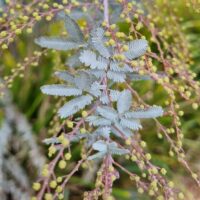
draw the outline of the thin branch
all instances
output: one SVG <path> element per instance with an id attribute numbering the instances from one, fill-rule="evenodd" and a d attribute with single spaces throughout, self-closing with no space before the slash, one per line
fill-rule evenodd
<path id="1" fill-rule="evenodd" d="M 108 0 L 104 0 L 103 2 L 104 6 L 104 19 L 108 26 L 109 24 L 109 7 Z"/>

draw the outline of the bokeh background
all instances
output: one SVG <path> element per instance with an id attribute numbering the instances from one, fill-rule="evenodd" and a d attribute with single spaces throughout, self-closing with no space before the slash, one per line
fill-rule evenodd
<path id="1" fill-rule="evenodd" d="M 19 63 L 27 63 L 26 67 L 14 79 L 12 86 L 4 88 L 5 97 L 0 102 L 0 199 L 28 199 L 31 192 L 31 188 L 32 182 L 36 180 L 39 172 L 47 157 L 47 148 L 42 142 L 43 139 L 51 135 L 62 122 L 56 115 L 56 110 L 63 100 L 43 95 L 40 90 L 41 86 L 48 83 L 54 83 L 57 81 L 53 75 L 54 72 L 59 69 L 66 69 L 65 63 L 65 59 L 70 54 L 51 51 L 43 51 L 34 44 L 34 39 L 41 35 L 53 35 L 60 34 L 63 28 L 63 24 L 59 22 L 46 22 L 40 21 L 34 28 L 32 34 L 21 34 L 10 46 L 8 50 L 1 52 L 0 63 L 0 76 L 2 80 L 7 76 L 13 76 L 16 69 L 20 67 Z M 144 128 L 141 132 L 142 137 L 147 143 L 148 149 L 151 153 L 153 158 L 152 161 L 160 166 L 165 167 L 168 171 L 167 177 L 174 181 L 176 185 L 186 194 L 188 200 L 196 200 L 200 199 L 200 192 L 195 183 L 181 164 L 177 161 L 176 156 L 169 156 L 169 144 L 164 138 L 160 138 L 156 133 L 155 124 L 150 119 L 144 122 Z M 171 8 L 176 8 L 176 16 L 181 18 L 179 25 L 181 27 L 180 31 L 189 43 L 193 62 L 190 67 L 197 75 L 196 79 L 199 80 L 200 76 L 200 14 L 197 8 L 198 4 L 192 6 L 181 0 L 169 1 Z M 191 167 L 200 175 L 200 158 L 199 154 L 200 148 L 200 109 L 195 110 L 186 102 L 180 98 L 179 103 L 186 114 L 181 118 L 182 124 L 182 130 L 185 137 L 183 144 L 186 151 L 186 159 Z M 83 165 L 82 170 L 71 179 L 65 192 L 65 199 L 78 200 L 85 189 L 90 189 L 94 178 L 92 170 L 85 170 Z M 139 93 L 148 103 L 165 106 L 166 95 L 162 87 L 151 81 L 143 81 L 135 84 L 134 86 Z M 134 185 L 123 172 L 120 179 L 115 182 L 113 193 L 117 200 L 146 200 L 150 198 L 145 195 L 138 195 Z M 169 10 L 165 9 L 167 1 L 166 0 L 155 1 L 161 11 L 158 15 L 160 22 L 158 26 L 163 27 L 170 23 L 166 20 L 169 15 Z M 72 154 L 74 163 L 79 158 L 80 150 L 78 145 L 74 147 Z M 140 173 L 137 167 L 127 162 L 122 164 L 128 169 L 136 173 Z M 120 24 L 121 31 L 126 31 L 126 25 Z M 167 119 L 163 119 L 162 124 L 168 124 Z M 41 55 L 34 53 L 38 49 Z"/>

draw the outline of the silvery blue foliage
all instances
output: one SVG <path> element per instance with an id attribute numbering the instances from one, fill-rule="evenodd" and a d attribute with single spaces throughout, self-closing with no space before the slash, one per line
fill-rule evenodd
<path id="1" fill-rule="evenodd" d="M 84 46 L 83 45 L 83 44 L 78 42 L 70 41 L 65 39 L 54 37 L 40 37 L 35 40 L 35 43 L 39 45 L 44 48 L 54 49 L 57 50 L 61 50 L 65 51 L 68 50 L 77 49 Z"/>
<path id="2" fill-rule="evenodd" d="M 56 84 L 54 85 L 46 85 L 42 87 L 41 86 L 41 91 L 45 94 L 51 95 L 62 96 L 77 96 L 82 94 L 82 90 L 81 90 L 77 88 L 69 87 L 63 84 Z"/>
<path id="3" fill-rule="evenodd" d="M 121 155 L 128 154 L 129 152 L 129 150 L 120 148 L 118 148 L 117 143 L 113 142 L 106 142 L 102 140 L 99 140 L 92 145 L 92 146 L 94 150 L 98 151 L 99 152 L 93 155 L 88 157 L 88 160 L 101 159 L 107 154 L 116 155 Z"/>
<path id="4" fill-rule="evenodd" d="M 78 52 L 77 53 L 77 54 L 71 56 L 71 57 L 67 59 L 66 58 L 65 65 L 70 67 L 71 68 L 75 68 L 80 66 L 81 64 L 80 60 L 79 59 L 80 56 Z"/>
<path id="5" fill-rule="evenodd" d="M 84 50 L 81 54 L 79 58 L 81 62 L 85 64 L 85 65 L 91 67 L 89 68 L 94 69 L 105 70 L 107 68 L 108 64 L 108 60 L 105 59 L 101 56 L 98 57 L 98 59 L 96 55 L 93 51 L 89 50 Z"/>
<path id="6" fill-rule="evenodd" d="M 84 42 L 84 38 L 83 34 L 78 25 L 72 18 L 67 15 L 65 15 L 65 26 L 70 38 L 68 39 L 71 39 L 73 41 L 80 42 L 80 43 Z"/>
<path id="7" fill-rule="evenodd" d="M 157 106 L 154 106 L 149 108 L 143 109 L 138 109 L 134 111 L 130 112 L 128 112 L 124 115 L 128 118 L 133 118 L 137 119 L 146 118 L 154 118 L 159 117 L 163 115 L 163 109 L 161 107 Z"/>
<path id="8" fill-rule="evenodd" d="M 121 114 L 129 110 L 131 106 L 132 102 L 132 96 L 130 91 L 129 90 L 125 90 L 121 92 L 118 99 L 117 104 L 117 109 L 120 114 Z"/>
<path id="9" fill-rule="evenodd" d="M 106 119 L 102 117 L 94 115 L 87 117 L 86 121 L 89 122 L 90 125 L 97 126 L 106 126 L 111 125 L 111 121 L 108 119 Z"/>
<path id="10" fill-rule="evenodd" d="M 127 77 L 129 80 L 134 81 L 148 80 L 151 80 L 151 77 L 147 75 L 141 75 L 135 74 L 131 74 L 129 75 L 128 73 Z"/>
<path id="11" fill-rule="evenodd" d="M 96 29 L 92 31 L 91 38 L 92 44 L 95 49 L 96 50 L 98 51 L 100 55 L 106 58 L 109 58 L 110 57 L 110 53 L 108 49 L 104 44 L 104 32 L 105 32 L 103 28 L 100 27 L 96 28 Z"/>
<path id="12" fill-rule="evenodd" d="M 92 103 L 93 97 L 90 95 L 82 95 L 82 96 L 75 98 L 71 100 L 64 104 L 65 105 L 58 110 L 58 114 L 59 114 L 61 118 L 66 118 L 76 113 L 82 109 L 86 107 L 84 106 L 90 105 Z"/>
<path id="13" fill-rule="evenodd" d="M 131 135 L 131 130 L 135 130 L 136 131 L 143 127 L 141 125 L 139 119 L 132 117 L 126 117 L 127 113 L 131 113 L 129 112 L 132 102 L 132 98 L 131 94 L 129 90 L 123 90 L 119 95 L 117 102 L 117 110 L 111 107 L 107 106 L 98 106 L 96 111 L 97 115 L 93 115 L 88 117 L 87 120 L 91 125 L 96 126 L 106 125 L 109 126 L 115 130 L 114 134 L 120 137 L 121 137 L 120 132 L 123 132 L 124 135 L 129 136 Z M 118 133 L 115 132 L 119 131 L 118 132 Z"/>
<path id="14" fill-rule="evenodd" d="M 132 107 L 133 99 L 130 90 L 126 89 L 122 91 L 111 89 L 110 87 L 120 82 L 144 80 L 150 80 L 151 78 L 146 75 L 140 75 L 128 64 L 133 59 L 135 59 L 145 54 L 148 46 L 147 41 L 142 39 L 134 40 L 127 43 L 129 49 L 120 53 L 125 56 L 125 61 L 118 60 L 113 56 L 117 53 L 115 47 L 108 47 L 104 44 L 108 39 L 105 35 L 105 30 L 100 26 L 93 28 L 93 29 L 87 42 L 84 38 L 84 36 L 76 22 L 68 16 L 62 15 L 65 20 L 65 27 L 70 37 L 64 39 L 43 37 L 36 39 L 36 43 L 43 47 L 59 50 L 68 50 L 77 49 L 77 53 L 70 57 L 66 64 L 70 67 L 82 68 L 76 70 L 76 73 L 72 74 L 66 71 L 55 72 L 55 75 L 60 79 L 64 81 L 64 84 L 60 84 L 46 85 L 41 88 L 42 92 L 49 95 L 66 96 L 73 96 L 73 98 L 65 103 L 65 105 L 60 108 L 58 112 L 61 118 L 66 118 L 75 114 L 89 105 L 96 105 L 96 109 L 94 113 L 85 118 L 85 121 L 96 130 L 89 133 L 82 134 L 78 131 L 69 139 L 74 142 L 84 138 L 88 147 L 91 146 L 98 152 L 88 158 L 90 160 L 103 158 L 106 154 L 112 154 L 121 155 L 129 153 L 128 150 L 119 148 L 116 142 L 108 142 L 111 134 L 113 134 L 118 137 L 131 137 L 134 132 L 142 128 L 140 119 L 153 118 L 158 117 L 163 115 L 163 111 L 161 107 L 157 106 L 150 107 L 143 109 L 133 109 Z M 58 138 L 54 137 L 45 140 L 44 142 L 48 144 L 58 144 Z M 113 105 L 113 102 L 116 103 L 116 109 Z M 107 84 L 104 83 L 106 79 Z"/>
<path id="15" fill-rule="evenodd" d="M 148 46 L 148 44 L 146 40 L 142 39 L 137 39 L 139 40 L 135 40 L 128 43 L 129 49 L 128 51 L 123 54 L 129 59 L 134 59 L 139 57 L 143 55 L 145 54 L 143 53 L 145 53 Z"/>
<path id="16" fill-rule="evenodd" d="M 64 71 L 59 71 L 61 72 L 56 72 L 55 75 L 66 82 L 65 84 L 58 84 L 46 85 L 41 87 L 41 91 L 45 94 L 59 96 L 78 96 L 77 98 L 73 99 L 65 104 L 62 108 L 60 108 L 58 112 L 61 117 L 64 118 L 74 114 L 85 107 L 85 106 L 90 104 L 93 101 L 94 97 L 97 97 L 101 95 L 101 90 L 103 90 L 104 86 L 97 82 L 95 77 L 87 72 L 83 71 L 78 71 L 76 75 L 73 75 L 69 73 Z M 89 93 L 85 96 L 84 93 Z"/>
<path id="17" fill-rule="evenodd" d="M 41 37 L 36 39 L 35 42 L 37 44 L 41 46 L 42 47 L 51 49 L 67 51 L 66 50 L 78 49 L 85 46 L 84 39 L 83 35 L 79 27 L 73 19 L 66 15 L 65 16 L 65 26 L 69 35 L 69 37 L 68 39 L 64 38 L 52 37 Z"/>

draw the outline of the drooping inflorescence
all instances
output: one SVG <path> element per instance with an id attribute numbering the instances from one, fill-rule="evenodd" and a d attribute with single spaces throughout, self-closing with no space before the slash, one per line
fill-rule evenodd
<path id="1" fill-rule="evenodd" d="M 74 56 L 77 58 L 79 63 L 74 73 L 63 71 L 56 72 L 55 75 L 64 81 L 64 84 L 45 85 L 41 87 L 42 92 L 49 95 L 64 96 L 72 96 L 58 111 L 60 117 L 66 119 L 66 125 L 72 131 L 66 132 L 62 129 L 58 134 L 51 138 L 46 139 L 44 142 L 50 145 L 49 152 L 49 156 L 56 154 L 55 158 L 45 168 L 45 178 L 41 180 L 41 187 L 36 198 L 40 199 L 44 196 L 46 199 L 57 198 L 62 199 L 63 195 L 62 192 L 69 179 L 80 167 L 80 163 L 98 159 L 102 162 L 100 170 L 98 173 L 97 182 L 95 189 L 85 193 L 84 199 L 97 199 L 99 195 L 106 199 L 112 199 L 112 186 L 115 179 L 119 178 L 119 174 L 116 168 L 118 167 L 128 173 L 131 179 L 135 181 L 139 192 L 148 192 L 150 196 L 155 196 L 159 199 L 165 198 L 170 199 L 183 196 L 174 190 L 172 184 L 162 176 L 166 174 L 166 170 L 154 165 L 150 162 L 152 156 L 143 150 L 145 143 L 135 138 L 136 133 L 142 128 L 140 119 L 155 118 L 163 115 L 163 109 L 158 106 L 152 106 L 144 105 L 143 108 L 135 106 L 133 108 L 132 96 L 133 91 L 128 84 L 135 80 L 139 80 L 152 79 L 147 75 L 141 75 L 139 72 L 140 69 L 139 62 L 137 67 L 133 68 L 132 65 L 136 63 L 137 58 L 144 55 L 148 46 L 147 41 L 143 39 L 139 39 L 127 41 L 124 33 L 116 32 L 116 25 L 109 25 L 104 22 L 103 27 L 99 26 L 93 28 L 88 39 L 84 39 L 82 32 L 74 20 L 67 16 L 63 16 L 69 36 L 68 38 L 46 37 L 41 37 L 36 39 L 36 43 L 42 47 L 59 50 L 70 50 L 77 49 Z M 57 180 L 53 177 L 54 170 L 57 166 L 61 169 L 65 169 L 67 165 L 68 156 L 61 155 L 69 155 L 70 147 L 73 142 L 78 142 L 84 140 L 83 148 L 86 153 L 78 163 L 72 172 L 57 185 Z M 115 161 L 114 155 L 125 155 L 130 156 L 131 160 L 137 164 L 142 171 L 147 171 L 147 176 L 150 182 L 146 182 L 142 180 L 138 176 L 126 171 L 119 163 Z M 127 89 L 119 90 L 119 84 L 124 84 Z M 51 193 L 46 193 L 50 181 Z M 79 115 L 80 111 L 82 111 L 82 116 Z M 93 150 L 98 152 L 92 154 Z"/>
<path id="2" fill-rule="evenodd" d="M 110 200 L 114 199 L 112 192 L 114 181 L 120 178 L 120 171 L 125 172 L 135 184 L 139 193 L 146 193 L 154 199 L 163 200 L 183 199 L 184 195 L 165 176 L 167 172 L 164 168 L 154 164 L 151 160 L 151 155 L 146 149 L 146 143 L 141 139 L 140 132 L 145 127 L 144 122 L 148 123 L 148 119 L 154 119 L 157 132 L 159 138 L 165 137 L 170 145 L 169 156 L 176 154 L 179 160 L 191 174 L 199 186 L 199 180 L 197 174 L 193 172 L 186 161 L 182 140 L 184 136 L 181 129 L 181 116 L 185 115 L 178 102 L 182 98 L 187 104 L 191 104 L 194 109 L 198 109 L 199 95 L 200 88 L 199 83 L 195 79 L 195 75 L 190 68 L 192 61 L 189 51 L 189 45 L 182 32 L 180 32 L 179 19 L 175 17 L 176 10 L 172 9 L 174 4 L 166 1 L 161 4 L 153 4 L 149 1 L 142 0 L 138 3 L 124 0 L 112 1 L 103 0 L 103 2 L 97 1 L 62 1 L 62 3 L 52 3 L 48 1 L 34 2 L 26 5 L 22 11 L 16 13 L 15 9 L 21 5 L 14 5 L 11 1 L 1 4 L 2 10 L 9 9 L 9 14 L 2 14 L 0 21 L 2 28 L 0 27 L 0 44 L 4 52 L 19 35 L 23 34 L 25 28 L 30 35 L 34 30 L 35 24 L 52 21 L 52 20 L 64 22 L 65 29 L 60 36 L 43 36 L 35 39 L 35 43 L 46 50 L 37 50 L 32 57 L 24 58 L 24 62 L 17 65 L 18 68 L 12 70 L 13 75 L 4 77 L 7 86 L 12 87 L 13 79 L 19 76 L 23 78 L 23 71 L 31 64 L 38 65 L 39 58 L 48 53 L 47 49 L 51 49 L 53 53 L 58 52 L 67 52 L 67 58 L 65 62 L 67 69 L 56 71 L 55 74 L 62 82 L 58 84 L 43 85 L 40 90 L 45 94 L 56 96 L 60 99 L 55 107 L 58 111 L 51 123 L 52 128 L 48 131 L 52 136 L 43 141 L 49 146 L 48 155 L 52 160 L 44 166 L 41 176 L 32 186 L 36 193 L 32 200 L 43 199 L 47 200 L 64 198 L 64 190 L 71 177 L 82 167 L 85 168 L 97 165 L 95 187 L 84 193 L 84 199 L 96 199 L 101 198 Z M 166 97 L 164 102 L 165 110 L 160 106 L 156 106 L 146 102 L 148 98 L 148 91 L 145 100 L 135 88 L 135 84 L 141 84 L 141 89 L 145 81 L 161 85 Z M 78 145 L 81 147 L 81 157 L 76 164 L 70 164 L 72 148 Z M 140 176 L 127 169 L 123 165 L 125 158 L 133 165 L 138 167 L 141 174 Z M 168 124 L 162 124 L 156 117 L 169 117 Z M 165 7 L 159 18 L 157 14 L 160 9 L 159 5 Z M 167 23 L 163 23 L 166 13 L 170 13 L 166 19 Z M 32 8 L 37 8 L 32 14 Z M 124 31 L 120 30 L 124 26 Z M 11 30 L 8 34 L 7 30 Z"/>

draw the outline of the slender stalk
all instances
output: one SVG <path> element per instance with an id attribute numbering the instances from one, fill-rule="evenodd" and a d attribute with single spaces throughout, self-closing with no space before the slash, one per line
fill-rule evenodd
<path id="1" fill-rule="evenodd" d="M 105 0 L 103 1 L 104 7 L 104 19 L 107 24 L 108 26 L 109 24 L 109 5 L 108 1 L 110 0 Z"/>

